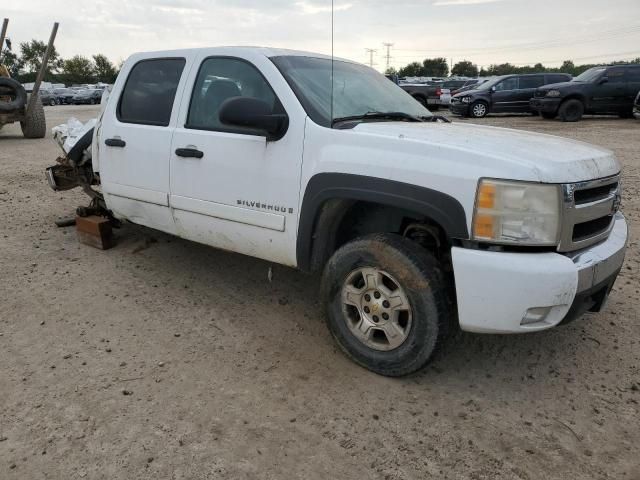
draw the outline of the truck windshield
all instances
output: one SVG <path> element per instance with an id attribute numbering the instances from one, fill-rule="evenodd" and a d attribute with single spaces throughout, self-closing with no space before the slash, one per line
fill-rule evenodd
<path id="1" fill-rule="evenodd" d="M 571 81 L 576 82 L 591 82 L 601 75 L 607 68 L 600 68 L 596 67 L 588 70 L 576 77 Z"/>
<path id="2" fill-rule="evenodd" d="M 308 114 L 315 123 L 331 128 L 333 119 L 361 116 L 374 112 L 378 113 L 387 112 L 402 113 L 416 118 L 431 117 L 431 113 L 407 93 L 384 76 L 369 67 L 344 61 L 335 61 L 333 67 L 334 86 L 333 99 L 333 113 L 331 107 L 331 88 L 332 66 L 331 59 L 325 58 L 297 56 L 282 56 L 271 58 L 291 87 Z"/>

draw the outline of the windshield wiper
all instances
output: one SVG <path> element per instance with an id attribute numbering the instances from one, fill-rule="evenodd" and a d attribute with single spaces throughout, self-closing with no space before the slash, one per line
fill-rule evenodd
<path id="1" fill-rule="evenodd" d="M 366 114 L 335 118 L 332 122 L 332 127 L 338 123 L 354 121 L 379 120 L 401 120 L 415 122 L 424 122 L 426 118 L 431 118 L 429 117 L 419 117 L 403 112 L 367 112 Z"/>

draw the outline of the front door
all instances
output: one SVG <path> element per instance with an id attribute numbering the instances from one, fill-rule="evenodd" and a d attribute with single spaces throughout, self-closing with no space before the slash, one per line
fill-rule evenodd
<path id="1" fill-rule="evenodd" d="M 518 111 L 518 99 L 519 77 L 511 77 L 503 80 L 495 85 L 492 91 L 491 100 L 492 98 L 491 112 L 509 112 Z"/>
<path id="2" fill-rule="evenodd" d="M 535 95 L 536 90 L 546 83 L 544 75 L 529 75 L 520 77 L 519 82 L 519 86 L 517 96 L 517 111 L 524 112 L 530 112 L 530 101 Z"/>
<path id="3" fill-rule="evenodd" d="M 216 247 L 296 266 L 295 249 L 297 209 L 299 202 L 300 176 L 302 158 L 304 119 L 291 121 L 287 133 L 278 141 L 267 141 L 264 134 L 239 127 L 231 127 L 219 121 L 219 107 L 228 99 L 240 96 L 259 98 L 272 106 L 274 113 L 286 113 L 274 90 L 263 74 L 251 63 L 243 59 L 231 57 L 207 57 L 196 61 L 189 83 L 192 88 L 190 100 L 186 97 L 181 114 L 181 123 L 175 131 L 171 148 L 171 191 L 170 200 L 178 235 Z"/>
<path id="4" fill-rule="evenodd" d="M 596 113 L 614 113 L 622 110 L 626 100 L 627 92 L 627 83 L 626 68 L 622 66 L 608 68 L 601 78 L 597 80 L 593 90 L 592 102 L 593 108 Z"/>
<path id="5" fill-rule="evenodd" d="M 177 116 L 180 94 L 185 83 L 183 74 L 187 62 L 185 58 L 163 58 L 159 59 L 145 59 L 136 63 L 128 70 L 121 73 L 126 82 L 119 98 L 114 98 L 108 104 L 101 127 L 99 149 L 101 185 L 108 205 L 116 215 L 147 226 L 173 233 L 173 219 L 168 205 L 171 138 Z"/>

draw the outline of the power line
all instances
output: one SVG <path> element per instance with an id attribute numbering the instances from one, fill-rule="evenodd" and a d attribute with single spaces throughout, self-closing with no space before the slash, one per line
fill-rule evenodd
<path id="1" fill-rule="evenodd" d="M 369 66 L 372 67 L 377 64 L 374 63 L 374 55 L 377 51 L 376 49 L 366 48 L 366 52 L 369 54 L 370 58 L 369 62 Z"/>
<path id="2" fill-rule="evenodd" d="M 390 67 L 390 59 L 391 61 L 390 49 L 395 45 L 391 43 L 383 43 L 383 46 L 385 46 L 387 51 L 385 58 L 386 58 L 386 71 L 388 71 Z"/>

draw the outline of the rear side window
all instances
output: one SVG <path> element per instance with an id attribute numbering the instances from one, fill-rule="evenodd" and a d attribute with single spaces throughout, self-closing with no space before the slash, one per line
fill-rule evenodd
<path id="1" fill-rule="evenodd" d="M 640 82 L 640 67 L 630 67 L 627 69 L 627 73 L 628 81 L 633 82 Z"/>
<path id="2" fill-rule="evenodd" d="M 118 105 L 117 114 L 118 120 L 124 123 L 142 124 L 160 126 L 169 126 L 171 114 L 177 89 L 185 64 L 185 58 L 168 58 L 145 60 L 138 62 L 132 69 L 127 80 Z"/>
<path id="3" fill-rule="evenodd" d="M 572 78 L 567 75 L 547 75 L 547 84 L 560 83 L 570 81 L 571 79 Z"/>
<path id="4" fill-rule="evenodd" d="M 536 75 L 534 76 L 520 77 L 519 88 L 522 89 L 532 89 L 540 87 L 545 84 L 545 79 L 544 75 Z"/>

